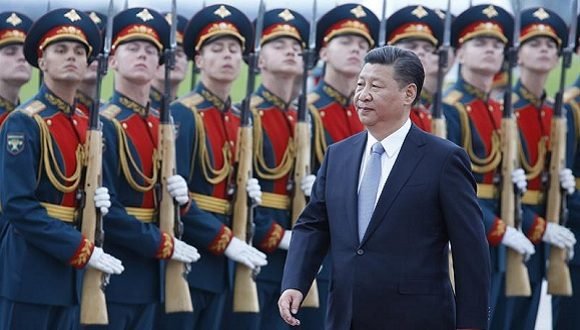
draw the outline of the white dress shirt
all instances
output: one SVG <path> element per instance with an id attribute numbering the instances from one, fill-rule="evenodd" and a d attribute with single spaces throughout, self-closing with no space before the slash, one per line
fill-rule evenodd
<path id="1" fill-rule="evenodd" d="M 403 126 L 380 142 L 382 145 L 385 151 L 381 156 L 381 175 L 377 194 L 375 202 L 375 208 L 385 184 L 396 160 L 403 143 L 411 127 L 411 122 L 409 118 Z M 357 193 L 360 192 L 360 188 L 366 165 L 367 160 L 371 153 L 371 149 L 374 144 L 379 141 L 368 132 L 367 133 L 367 143 L 363 154 L 361 163 Z"/>

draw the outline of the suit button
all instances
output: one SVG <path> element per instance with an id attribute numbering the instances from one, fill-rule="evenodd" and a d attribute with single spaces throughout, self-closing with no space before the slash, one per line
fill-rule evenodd
<path id="1" fill-rule="evenodd" d="M 356 254 L 360 256 L 364 255 L 364 253 L 365 253 L 363 249 L 358 249 L 356 252 Z"/>

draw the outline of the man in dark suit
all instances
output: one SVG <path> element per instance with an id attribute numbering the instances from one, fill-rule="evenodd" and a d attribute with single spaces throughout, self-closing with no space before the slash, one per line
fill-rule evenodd
<path id="1" fill-rule="evenodd" d="M 490 273 L 489 253 L 469 160 L 465 152 L 454 144 L 423 132 L 411 124 L 409 117 L 411 106 L 418 101 L 424 79 L 424 71 L 419 58 L 410 51 L 384 46 L 368 53 L 357 83 L 354 100 L 361 121 L 368 130 L 329 147 L 317 177 L 310 201 L 294 228 L 285 268 L 279 307 L 282 318 L 290 325 L 299 325 L 300 321 L 294 317 L 327 251 L 332 256 L 332 279 L 330 287 L 326 329 L 428 329 L 487 328 Z M 448 241 L 453 247 L 456 292 L 454 297 L 448 275 Z"/>

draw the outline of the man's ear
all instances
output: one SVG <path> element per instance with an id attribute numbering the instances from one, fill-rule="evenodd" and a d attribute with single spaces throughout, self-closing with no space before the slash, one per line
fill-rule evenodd
<path id="1" fill-rule="evenodd" d="M 46 63 L 43 57 L 40 57 L 38 60 L 38 67 L 40 71 L 45 71 L 46 65 Z"/>
<path id="2" fill-rule="evenodd" d="M 414 83 L 410 83 L 412 84 L 407 85 L 405 89 L 404 102 L 405 105 L 412 105 L 414 101 L 417 96 L 417 87 Z"/>
<path id="3" fill-rule="evenodd" d="M 113 52 L 109 57 L 109 62 L 108 64 L 110 68 L 115 69 L 117 68 L 117 64 L 116 57 Z"/>
<path id="4" fill-rule="evenodd" d="M 319 57 L 322 61 L 327 62 L 328 55 L 328 51 L 326 46 L 325 46 L 321 48 L 319 52 Z"/>

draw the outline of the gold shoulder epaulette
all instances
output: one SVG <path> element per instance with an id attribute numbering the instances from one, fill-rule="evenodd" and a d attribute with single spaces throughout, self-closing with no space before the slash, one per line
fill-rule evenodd
<path id="1" fill-rule="evenodd" d="M 253 95 L 250 102 L 250 108 L 254 108 L 260 104 L 264 102 L 263 98 L 259 96 L 255 95 Z"/>
<path id="2" fill-rule="evenodd" d="M 444 97 L 443 101 L 444 103 L 452 105 L 459 101 L 463 95 L 460 91 L 456 90 L 452 90 L 446 97 Z"/>
<path id="3" fill-rule="evenodd" d="M 194 94 L 186 96 L 178 100 L 177 102 L 182 104 L 188 108 L 195 108 L 204 101 L 203 97 L 199 94 L 198 93 L 194 93 Z"/>
<path id="4" fill-rule="evenodd" d="M 31 117 L 40 112 L 46 108 L 46 105 L 40 101 L 36 100 L 21 109 L 20 111 Z"/>
<path id="5" fill-rule="evenodd" d="M 565 91 L 563 98 L 563 99 L 565 103 L 569 102 L 573 99 L 580 95 L 580 88 L 575 86 L 573 86 Z"/>
<path id="6" fill-rule="evenodd" d="M 113 119 L 121 112 L 121 108 L 118 106 L 114 104 L 111 104 L 107 106 L 102 110 L 100 112 L 101 115 L 108 119 Z"/>
<path id="7" fill-rule="evenodd" d="M 312 104 L 314 103 L 320 99 L 320 95 L 319 94 L 315 92 L 312 92 L 308 94 L 307 99 L 307 104 Z"/>

